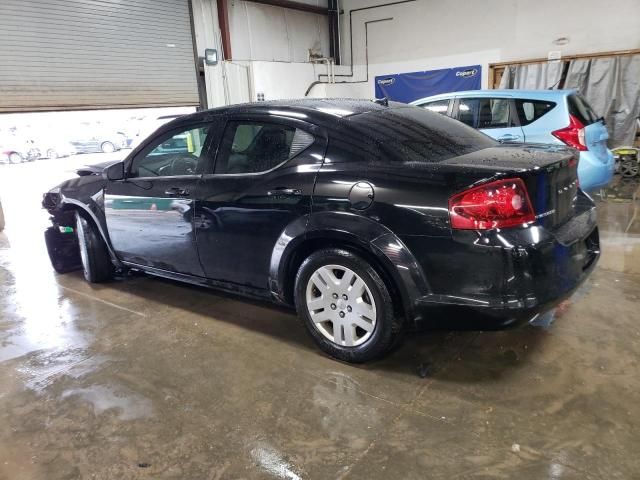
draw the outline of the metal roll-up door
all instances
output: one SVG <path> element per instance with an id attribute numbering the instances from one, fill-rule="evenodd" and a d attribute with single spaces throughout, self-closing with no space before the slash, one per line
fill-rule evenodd
<path id="1" fill-rule="evenodd" d="M 189 0 L 0 0 L 0 112 L 75 109 L 198 105 L 199 101 L 193 46 Z"/>

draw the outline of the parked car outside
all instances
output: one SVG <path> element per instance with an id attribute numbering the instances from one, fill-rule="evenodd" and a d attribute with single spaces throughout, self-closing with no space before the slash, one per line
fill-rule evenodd
<path id="1" fill-rule="evenodd" d="M 53 160 L 58 158 L 70 156 L 76 154 L 76 149 L 71 143 L 57 136 L 44 136 L 34 138 L 34 144 L 39 151 L 41 156 L 40 158 L 47 158 Z"/>
<path id="2" fill-rule="evenodd" d="M 33 141 L 24 139 L 13 135 L 4 135 L 0 137 L 0 163 L 9 163 L 16 164 L 29 161 L 34 161 L 40 157 L 40 152 L 34 145 Z"/>
<path id="3" fill-rule="evenodd" d="M 131 148 L 135 148 L 147 138 L 155 131 L 160 127 L 165 124 L 183 115 L 181 114 L 171 114 L 167 115 L 163 115 L 153 118 L 149 118 L 145 119 L 137 135 L 133 138 L 129 144 Z"/>
<path id="4" fill-rule="evenodd" d="M 120 150 L 123 146 L 123 135 L 116 132 L 111 132 L 95 127 L 96 128 L 79 129 L 71 134 L 70 142 L 75 149 L 77 153 L 111 153 Z"/>
<path id="5" fill-rule="evenodd" d="M 412 104 L 455 118 L 501 142 L 536 143 L 567 145 L 580 151 L 578 174 L 581 188 L 587 191 L 603 188 L 611 181 L 615 168 L 615 163 L 612 152 L 607 148 L 607 141 L 609 137 L 603 117 L 599 117 L 580 94 L 574 90 L 478 90 L 443 94 L 416 100 Z"/>
<path id="6" fill-rule="evenodd" d="M 599 241 L 594 202 L 577 186 L 577 151 L 560 145 L 529 145 L 501 144 L 458 121 L 415 107 L 394 102 L 308 100 L 239 105 L 186 115 L 161 127 L 121 162 L 112 163 L 99 175 L 89 173 L 63 183 L 45 194 L 42 205 L 51 213 L 52 226 L 44 233 L 52 264 L 59 273 L 81 268 L 88 282 L 108 281 L 118 271 L 133 270 L 295 306 L 303 324 L 323 351 L 349 362 L 365 362 L 386 353 L 405 330 L 443 311 L 475 311 L 494 318 L 497 325 L 527 320 L 551 308 L 572 293 L 592 271 L 599 257 Z"/>

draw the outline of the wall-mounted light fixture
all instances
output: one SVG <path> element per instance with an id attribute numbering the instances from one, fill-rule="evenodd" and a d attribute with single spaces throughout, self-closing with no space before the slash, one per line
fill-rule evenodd
<path id="1" fill-rule="evenodd" d="M 205 55 L 204 60 L 206 65 L 217 65 L 218 63 L 218 53 L 216 49 L 205 49 Z"/>

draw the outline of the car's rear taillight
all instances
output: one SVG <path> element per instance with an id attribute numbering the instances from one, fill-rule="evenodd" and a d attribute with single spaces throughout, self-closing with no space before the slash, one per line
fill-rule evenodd
<path id="1" fill-rule="evenodd" d="M 535 221 L 535 214 L 524 182 L 519 178 L 496 181 L 466 190 L 451 197 L 449 201 L 449 210 L 452 229 L 469 229 L 482 230 L 518 226 L 526 223 Z"/>
<path id="2" fill-rule="evenodd" d="M 569 126 L 550 132 L 557 138 L 567 145 L 582 151 L 586 151 L 587 149 L 585 138 L 585 131 L 584 126 L 575 116 L 570 114 L 569 117 Z"/>

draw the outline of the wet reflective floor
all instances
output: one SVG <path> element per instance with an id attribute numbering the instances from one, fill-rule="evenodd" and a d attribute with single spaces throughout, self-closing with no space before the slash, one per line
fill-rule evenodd
<path id="1" fill-rule="evenodd" d="M 636 182 L 617 182 L 599 203 L 603 256 L 595 272 L 567 303 L 532 326 L 499 332 L 443 331 L 413 333 L 400 348 L 385 359 L 359 368 L 327 359 L 314 346 L 291 312 L 172 282 L 139 276 L 99 286 L 87 285 L 79 274 L 57 275 L 50 269 L 41 236 L 47 217 L 38 205 L 41 192 L 67 176 L 74 159 L 58 164 L 44 162 L 0 168 L 0 192 L 7 219 L 7 230 L 0 234 L 0 479 L 170 479 L 422 479 L 427 478 L 640 479 L 640 218 L 634 218 Z"/>

